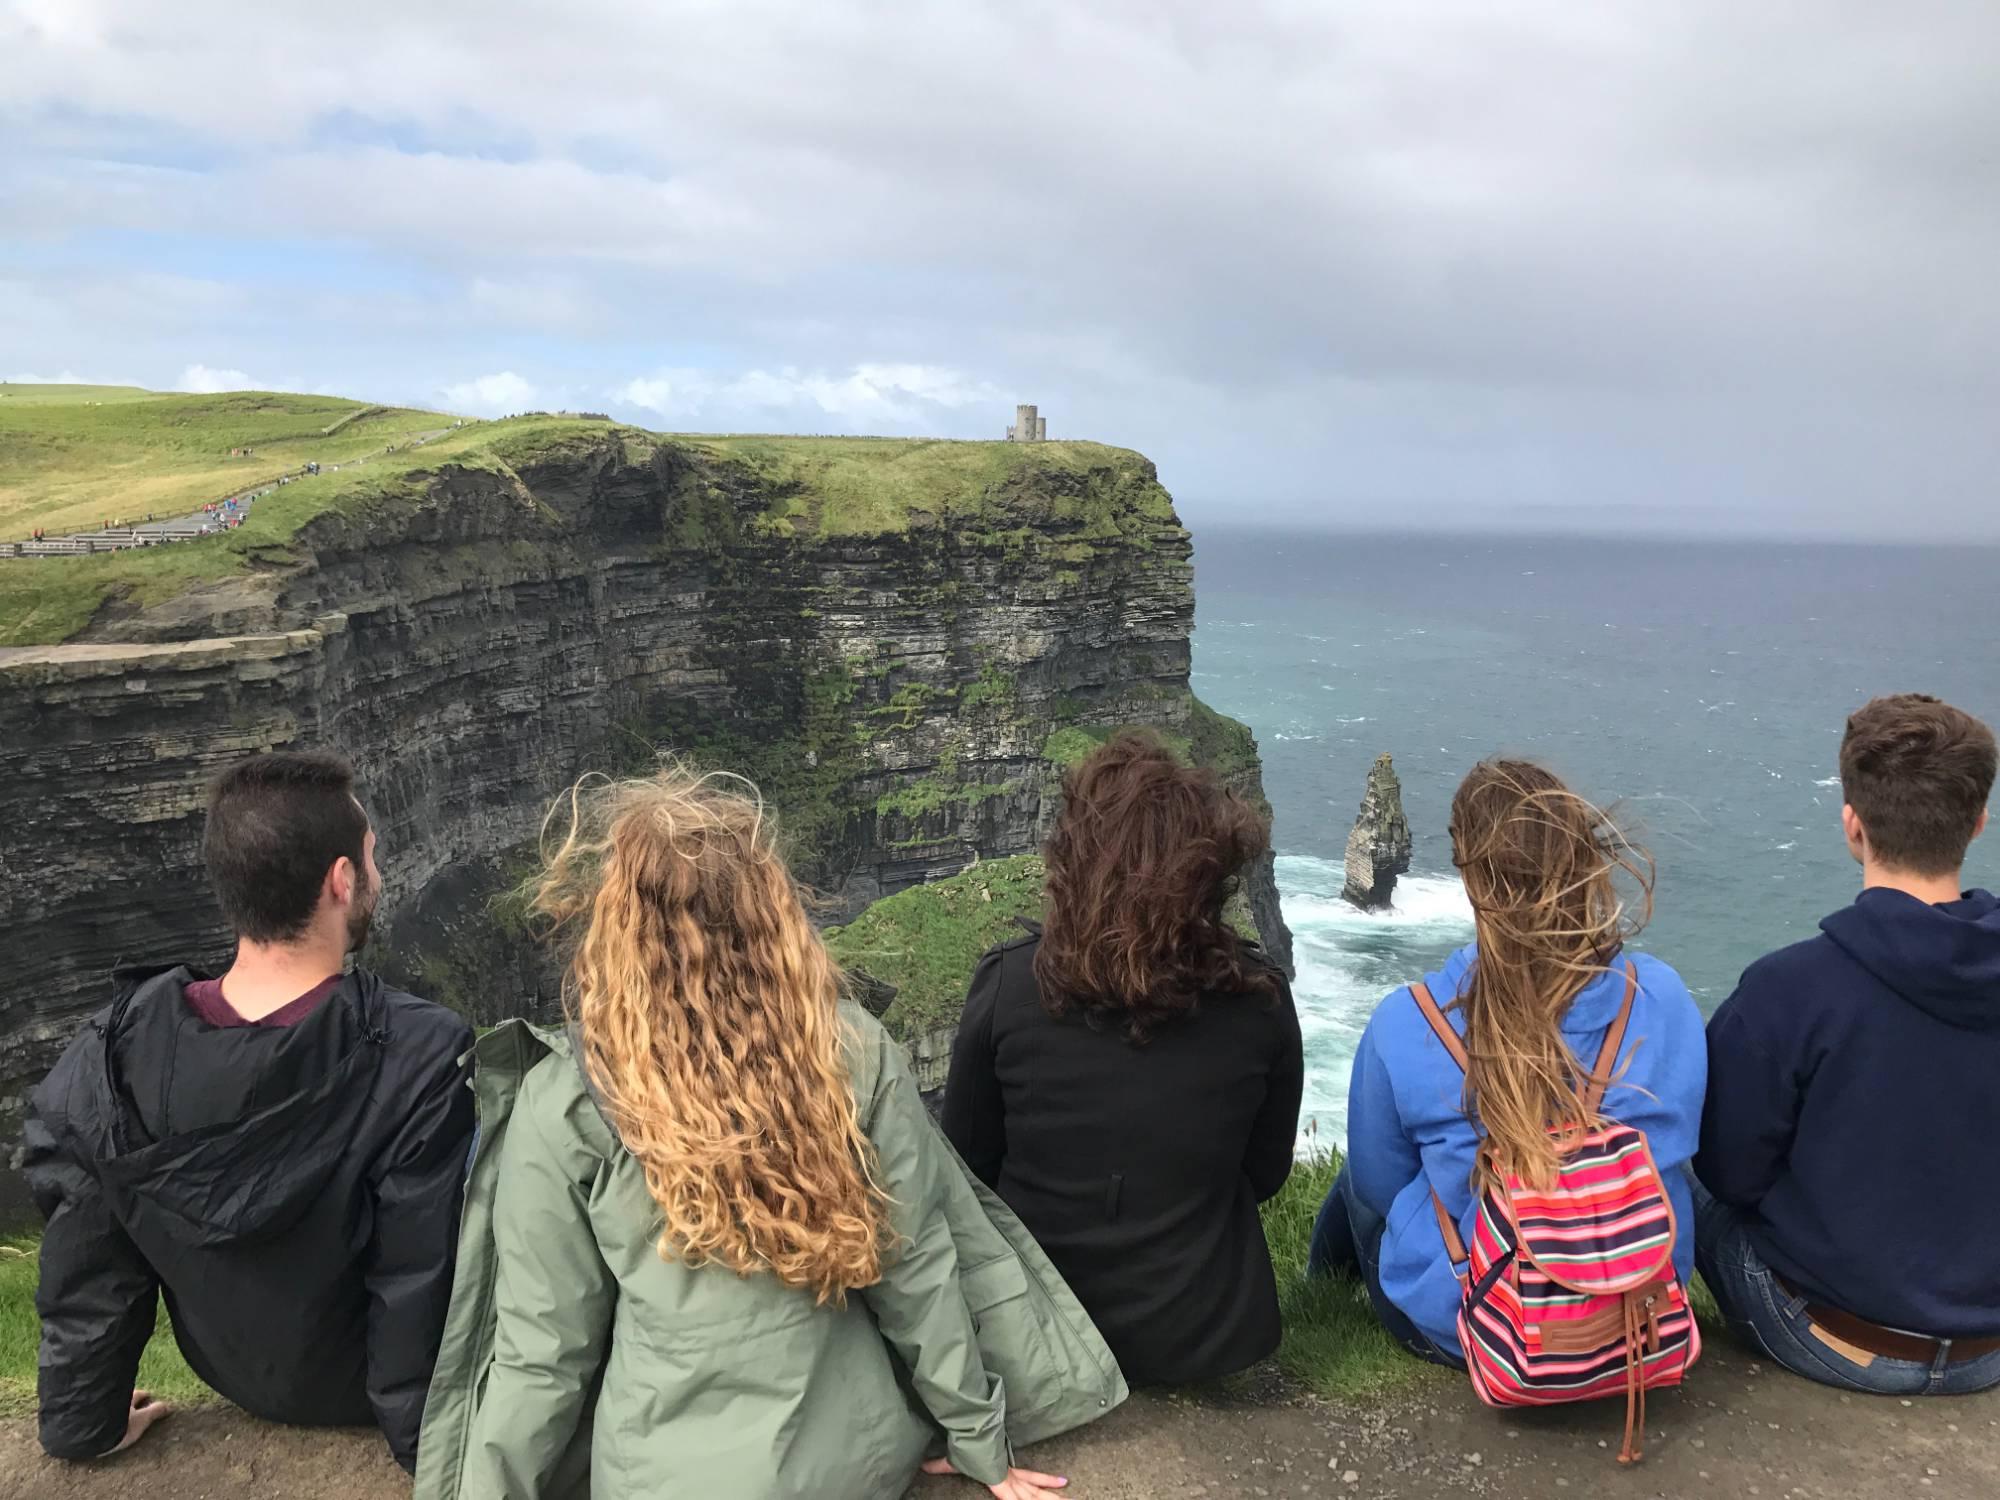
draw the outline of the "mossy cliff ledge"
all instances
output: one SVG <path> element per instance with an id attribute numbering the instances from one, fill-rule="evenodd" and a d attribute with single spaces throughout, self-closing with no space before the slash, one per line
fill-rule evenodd
<path id="1" fill-rule="evenodd" d="M 1058 766 L 1122 724 L 1149 724 L 1259 798 L 1258 763 L 1249 731 L 1196 703 L 1187 684 L 1193 597 L 1190 541 L 1148 461 L 1112 447 L 787 439 L 667 439 L 606 423 L 546 421 L 482 426 L 477 444 L 326 490 L 268 540 L 167 581 L 144 574 L 151 556 L 55 573 L 0 572 L 0 588 L 75 586 L 86 604 L 15 618 L 60 622 L 60 640 L 0 648 L 0 795 L 7 834 L 0 911 L 18 943 L 0 994 L 0 1143 L 13 1139 L 25 1094 L 85 1014 L 103 1002 L 118 960 L 225 960 L 229 942 L 205 887 L 198 853 L 204 780 L 250 750 L 333 744 L 356 758 L 387 881 L 371 963 L 483 1021 L 550 1007 L 552 976 L 502 891 L 523 873 L 549 797 L 585 770 L 635 770 L 663 747 L 754 777 L 779 810 L 805 875 L 830 897 L 829 920 L 850 920 L 879 898 L 1036 849 L 1054 812 Z M 1270 950 L 1290 960 L 1268 859 L 1247 881 L 1247 905 Z"/>

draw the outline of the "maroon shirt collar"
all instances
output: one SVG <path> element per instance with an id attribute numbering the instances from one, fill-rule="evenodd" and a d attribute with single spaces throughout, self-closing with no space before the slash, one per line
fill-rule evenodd
<path id="1" fill-rule="evenodd" d="M 275 1011 L 254 1021 L 245 1019 L 223 997 L 221 979 L 198 980 L 184 986 L 184 1000 L 189 1010 L 204 1023 L 217 1027 L 236 1027 L 250 1025 L 269 1027 L 288 1027 L 307 1019 L 333 992 L 343 977 L 337 974 L 326 979 L 309 991 Z"/>

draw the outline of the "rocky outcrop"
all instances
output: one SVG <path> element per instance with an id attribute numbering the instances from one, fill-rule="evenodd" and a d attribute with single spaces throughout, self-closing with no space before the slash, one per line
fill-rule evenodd
<path id="1" fill-rule="evenodd" d="M 557 997 L 547 957 L 500 894 L 523 875 L 549 798 L 585 770 L 635 770 L 664 748 L 752 775 L 779 810 L 802 865 L 839 921 L 887 893 L 1037 847 L 1055 808 L 1048 747 L 1065 734 L 1146 722 L 1226 760 L 1225 773 L 1259 794 L 1254 742 L 1188 693 L 1191 545 L 1149 463 L 1121 450 L 1038 444 L 972 505 L 910 506 L 872 528 L 819 511 L 799 483 L 718 450 L 599 429 L 481 466 L 450 466 L 330 509 L 304 526 L 284 559 L 162 601 L 114 601 L 77 643 L 0 650 L 0 818 L 7 830 L 0 917 L 17 943 L 0 988 L 0 1151 L 13 1139 L 25 1091 L 107 989 L 118 960 L 225 961 L 229 947 L 200 870 L 202 783 L 231 760 L 259 748 L 334 744 L 356 758 L 387 884 L 371 964 L 481 1020 L 551 1009 Z M 1246 890 L 1267 946 L 1289 954 L 1268 861 Z"/>
<path id="2" fill-rule="evenodd" d="M 1409 870 L 1413 843 L 1402 805 L 1400 785 L 1389 754 L 1380 754 L 1371 768 L 1358 816 L 1346 844 L 1344 898 L 1365 910 L 1389 909 L 1397 877 Z"/>

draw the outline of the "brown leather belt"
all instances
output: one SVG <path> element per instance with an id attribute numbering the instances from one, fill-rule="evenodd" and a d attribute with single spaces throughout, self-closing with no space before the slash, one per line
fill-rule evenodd
<path id="1" fill-rule="evenodd" d="M 1843 1341 L 1876 1356 L 1921 1364 L 1933 1364 L 1940 1350 L 1948 1345 L 1947 1364 L 1956 1364 L 2000 1351 L 2000 1337 L 1957 1340 L 1939 1340 L 1886 1328 L 1837 1309 L 1809 1302 L 1803 1308 L 1813 1323 Z M 1788 1296 L 1797 1296 L 1781 1279 L 1772 1278 Z"/>

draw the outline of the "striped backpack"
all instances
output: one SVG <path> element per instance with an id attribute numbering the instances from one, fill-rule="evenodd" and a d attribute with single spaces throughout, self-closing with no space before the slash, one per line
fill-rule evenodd
<path id="1" fill-rule="evenodd" d="M 1624 1395 L 1627 1403 L 1625 1437 L 1618 1462 L 1628 1465 L 1643 1456 L 1645 1391 L 1678 1385 L 1700 1355 L 1700 1334 L 1672 1261 L 1676 1227 L 1672 1205 L 1643 1132 L 1609 1120 L 1568 1144 L 1552 1187 L 1536 1190 L 1513 1175 L 1481 1192 L 1469 1248 L 1434 1190 L 1433 1209 L 1463 1292 L 1457 1326 L 1473 1387 L 1484 1403 L 1497 1407 L 1552 1405 Z M 1636 968 L 1627 960 L 1625 999 L 1608 1032 L 1584 1097 L 1595 1115 L 1626 1035 L 1637 987 Z M 1468 1059 L 1463 1042 L 1422 982 L 1411 987 L 1425 1018 L 1462 1072 Z"/>

